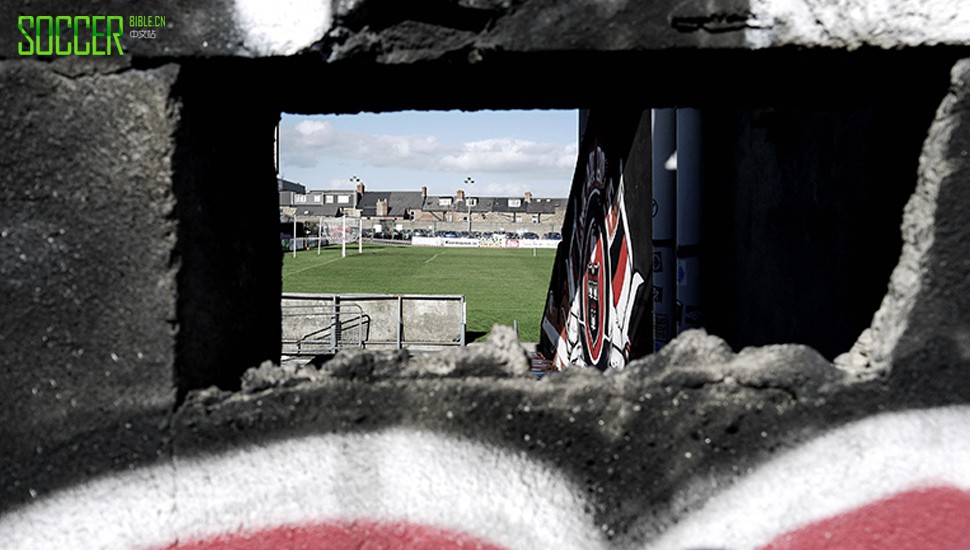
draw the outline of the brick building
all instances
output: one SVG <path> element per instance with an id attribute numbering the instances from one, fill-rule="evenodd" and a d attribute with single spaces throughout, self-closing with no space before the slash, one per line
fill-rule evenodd
<path id="1" fill-rule="evenodd" d="M 568 201 L 564 198 L 537 198 L 529 191 L 520 196 L 470 196 L 460 189 L 453 195 L 428 195 L 426 186 L 419 191 L 367 191 L 363 183 L 358 184 L 355 190 L 329 190 L 307 191 L 300 185 L 280 179 L 280 211 L 282 217 L 333 217 L 347 215 L 378 223 L 394 222 L 410 227 L 444 224 L 467 224 L 470 216 L 473 224 L 484 224 L 483 228 L 494 229 L 500 226 L 521 227 L 536 225 L 557 229 L 562 223 Z"/>

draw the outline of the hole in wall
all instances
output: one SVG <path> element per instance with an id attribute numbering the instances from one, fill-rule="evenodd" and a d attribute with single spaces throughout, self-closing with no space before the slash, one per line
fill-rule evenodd
<path id="1" fill-rule="evenodd" d="M 868 325 L 881 300 L 901 249 L 899 229 L 903 206 L 914 188 L 919 151 L 934 108 L 931 103 L 903 106 L 874 102 L 844 106 L 818 105 L 703 109 L 703 137 L 697 156 L 703 164 L 703 205 L 697 221 L 703 227 L 702 326 L 735 348 L 780 343 L 805 343 L 830 359 L 847 350 Z M 283 189 L 308 176 L 287 177 L 284 160 L 281 188 L 281 222 L 297 219 L 303 257 L 315 256 L 322 218 L 326 244 L 347 231 L 338 215 L 346 214 L 352 222 L 352 236 L 359 217 L 364 236 L 406 240 L 405 236 L 443 234 L 464 238 L 468 216 L 457 207 L 467 204 L 458 193 L 481 198 L 456 171 L 452 187 L 420 191 L 421 176 L 402 183 L 392 178 L 384 186 L 369 179 L 330 177 L 321 184 Z M 332 124 L 321 119 L 293 118 L 290 128 L 283 124 L 282 159 L 295 159 L 323 141 L 344 141 L 339 146 L 351 157 L 379 147 L 415 148 L 415 144 L 432 143 L 420 134 L 422 113 L 414 113 L 413 133 L 393 144 L 374 144 L 390 136 L 381 133 L 338 136 Z M 418 291 L 412 287 L 360 286 L 359 272 L 341 275 L 343 266 L 287 265 L 284 259 L 283 291 L 356 292 Z M 473 231 L 486 232 L 517 225 L 472 217 Z M 330 264 L 337 257 L 336 245 L 323 246 L 319 259 Z M 398 283 L 391 253 L 387 257 L 385 281 Z M 362 166 L 344 160 L 343 172 L 359 172 Z M 390 250 L 394 243 L 381 248 L 372 239 L 366 251 Z M 287 153 L 286 138 L 304 141 Z M 393 199 L 390 213 L 377 202 Z M 358 253 L 356 238 L 350 243 L 352 255 Z M 483 336 L 487 331 L 470 326 L 469 330 Z M 528 218 L 516 227 L 530 229 Z M 563 183 L 557 199 L 568 194 Z M 419 201 L 408 207 L 403 199 Z M 561 224 L 561 210 L 553 222 Z"/>
<path id="2" fill-rule="evenodd" d="M 240 181 L 271 166 L 240 161 L 265 151 L 280 113 L 357 112 L 365 108 L 389 113 L 399 109 L 566 108 L 612 104 L 636 108 L 682 104 L 709 109 L 724 128 L 740 124 L 729 120 L 741 113 L 784 110 L 789 122 L 809 113 L 851 109 L 876 109 L 880 117 L 869 131 L 904 136 L 909 166 L 895 161 L 904 147 L 883 136 L 889 163 L 899 169 L 883 169 L 889 179 L 905 178 L 912 189 L 919 149 L 935 109 L 946 90 L 953 51 L 912 52 L 677 52 L 604 56 L 599 54 L 493 55 L 473 66 L 429 64 L 353 67 L 349 65 L 322 68 L 317 60 L 296 59 L 188 64 L 184 70 L 185 138 L 179 148 L 178 178 L 186 179 L 178 200 L 194 209 L 182 211 L 183 272 L 188 279 L 246 282 L 200 287 L 190 285 L 180 293 L 178 375 L 179 393 L 213 384 L 229 389 L 245 369 L 279 353 L 279 338 L 270 326 L 279 326 L 279 266 L 273 263 L 273 277 L 259 270 L 267 263 L 253 259 L 279 254 L 278 229 L 242 228 L 229 222 L 238 219 L 238 212 L 218 207 L 222 202 L 216 193 L 201 195 L 196 181 L 226 181 L 225 166 Z M 817 334 L 846 314 L 838 300 L 828 300 L 827 317 L 816 315 L 810 292 L 796 293 L 820 278 L 806 277 L 798 285 L 777 283 L 776 300 L 794 297 L 811 316 L 809 322 L 791 326 L 791 307 L 768 299 L 752 281 L 832 264 L 821 241 L 809 244 L 826 260 L 798 264 L 790 250 L 795 245 L 774 235 L 766 251 L 789 251 L 788 263 L 772 260 L 776 267 L 761 277 L 752 251 L 715 247 L 713 251 L 720 286 L 705 286 L 710 306 L 704 315 L 709 332 L 726 337 L 733 347 L 781 342 L 808 343 L 830 357 L 846 350 L 868 323 L 885 291 L 889 273 L 898 258 L 898 219 L 907 191 L 900 191 L 899 207 L 885 206 L 892 213 L 891 240 L 879 261 L 886 262 L 885 274 L 862 286 L 874 291 L 867 306 L 858 306 L 855 323 L 839 329 L 839 341 L 833 344 L 805 338 L 804 325 Z M 261 122 L 239 121 L 238 111 L 226 107 L 221 89 L 211 88 L 213 70 L 238 83 L 244 73 L 247 86 L 259 77 L 271 83 L 281 71 L 292 77 L 286 87 L 276 87 L 254 103 Z M 684 78 L 665 79 L 654 87 L 575 85 L 576 67 L 595 67 L 597 74 L 629 74 L 631 66 Z M 745 152 L 734 134 L 726 133 L 716 144 L 710 165 L 718 169 L 728 164 L 728 185 L 715 185 L 709 197 L 741 192 L 737 185 L 761 176 L 755 171 L 741 179 L 732 160 Z M 732 243 L 745 242 L 735 219 L 746 205 L 729 203 L 708 219 L 720 221 L 715 238 Z M 786 132 L 768 113 L 758 121 L 765 146 L 780 147 Z M 266 189 L 259 188 L 260 197 L 247 202 L 263 227 L 278 226 L 275 210 L 266 217 Z M 220 254 L 233 253 L 228 263 L 209 261 L 208 236 L 212 227 L 219 228 Z M 756 333 L 744 328 L 755 322 L 774 329 L 773 315 L 786 315 L 789 323 L 784 334 Z M 829 271 L 844 279 L 860 280 L 859 269 L 841 263 Z M 801 176 L 791 163 L 781 162 L 768 175 Z M 819 217 L 802 223 L 801 230 L 832 227 Z M 224 224 L 195 214 L 227 211 Z M 762 300 L 750 302 L 741 317 L 736 306 L 752 295 Z M 819 124 L 812 139 L 824 143 L 827 130 Z M 240 155 L 237 143 L 253 143 L 252 154 Z M 904 125 L 892 122 L 894 108 L 904 113 Z M 251 271 L 244 280 L 232 272 L 235 265 Z M 409 83 L 387 94 L 387 81 Z M 781 209 L 776 209 L 776 220 L 794 225 Z M 749 236 L 772 230 L 747 226 Z M 873 191 L 880 192 L 877 179 L 866 175 Z M 823 167 L 831 158 L 806 159 Z M 686 60 L 695 70 L 677 73 Z M 925 84 L 916 88 L 905 85 L 912 80 Z M 866 153 L 880 163 L 879 151 Z M 347 86 L 330 86 L 330 82 L 352 82 Z M 200 309 L 190 304 L 215 304 Z M 512 94 L 508 82 L 517 82 Z"/>
<path id="3" fill-rule="evenodd" d="M 280 125 L 279 181 L 283 293 L 344 294 L 319 305 L 297 322 L 297 304 L 285 296 L 283 306 L 283 356 L 348 347 L 378 349 L 401 346 L 419 350 L 437 350 L 485 339 L 494 323 L 516 327 L 523 342 L 537 342 L 545 293 L 566 207 L 570 176 L 576 157 L 577 111 L 512 110 L 508 111 L 409 111 L 374 114 L 299 116 L 283 114 Z M 464 296 L 465 320 L 457 308 L 432 304 L 431 299 L 405 298 L 401 322 L 393 322 L 400 312 L 392 302 L 346 296 L 358 294 Z"/>

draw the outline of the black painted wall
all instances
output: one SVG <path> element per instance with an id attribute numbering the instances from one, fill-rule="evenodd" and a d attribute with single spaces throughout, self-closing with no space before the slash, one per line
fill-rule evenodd
<path id="1" fill-rule="evenodd" d="M 706 111 L 705 154 L 709 160 L 705 222 L 706 233 L 705 298 L 708 330 L 726 339 L 736 349 L 752 345 L 799 343 L 810 345 L 830 359 L 848 350 L 869 324 L 884 295 L 901 250 L 900 227 L 904 204 L 915 188 L 920 147 L 936 106 L 933 100 L 912 98 L 901 102 L 872 102 L 839 106 L 811 104 L 750 109 L 723 109 Z"/>

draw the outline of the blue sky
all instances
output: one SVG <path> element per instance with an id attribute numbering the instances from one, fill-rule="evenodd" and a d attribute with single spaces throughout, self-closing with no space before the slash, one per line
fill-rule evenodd
<path id="1" fill-rule="evenodd" d="M 419 190 L 424 184 L 431 194 L 452 194 L 459 188 L 474 196 L 519 195 L 527 191 L 541 197 L 564 197 L 568 195 L 577 155 L 578 111 L 410 111 L 378 114 L 301 116 L 284 114 L 281 123 L 280 151 L 282 176 L 312 189 L 351 188 L 350 178 L 357 175 L 370 190 Z M 475 181 L 473 186 L 463 184 L 469 176 Z"/>

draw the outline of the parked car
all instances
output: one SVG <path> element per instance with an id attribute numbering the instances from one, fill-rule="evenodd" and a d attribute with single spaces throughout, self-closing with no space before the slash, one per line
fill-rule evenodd
<path id="1" fill-rule="evenodd" d="M 543 239 L 550 240 L 562 240 L 562 235 L 558 232 L 548 232 L 543 235 Z"/>

